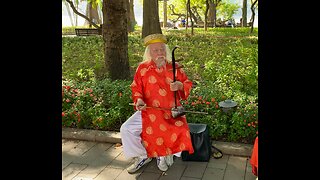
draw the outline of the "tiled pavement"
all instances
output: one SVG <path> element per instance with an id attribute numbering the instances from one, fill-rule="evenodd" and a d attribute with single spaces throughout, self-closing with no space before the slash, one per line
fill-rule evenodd
<path id="1" fill-rule="evenodd" d="M 126 170 L 126 168 L 131 162 L 125 159 L 123 155 L 121 146 L 117 147 L 116 143 L 112 143 L 95 141 L 89 141 L 73 139 L 62 139 L 62 180 L 128 180 L 132 179 L 147 180 L 196 180 L 253 180 L 257 178 L 251 173 L 250 157 L 224 154 L 223 158 L 217 159 L 212 158 L 209 162 L 190 162 L 182 161 L 181 158 L 175 158 L 174 163 L 167 172 L 163 173 L 157 168 L 155 159 L 153 160 L 142 168 L 137 172 L 133 174 L 129 174 Z"/>

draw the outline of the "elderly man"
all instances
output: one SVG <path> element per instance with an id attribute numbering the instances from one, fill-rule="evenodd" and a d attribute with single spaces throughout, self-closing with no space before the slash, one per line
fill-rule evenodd
<path id="1" fill-rule="evenodd" d="M 177 80 L 173 82 L 173 70 L 171 56 L 166 37 L 162 34 L 152 34 L 144 38 L 144 44 L 146 47 L 143 60 L 139 65 L 135 73 L 133 81 L 131 85 L 132 94 L 132 98 L 135 105 L 134 107 L 137 111 L 121 126 L 120 131 L 123 147 L 123 151 L 126 158 L 134 158 L 133 164 L 126 169 L 130 173 L 135 172 L 144 165 L 151 161 L 153 157 L 157 159 L 157 166 L 162 171 L 167 171 L 168 167 L 173 164 L 173 155 L 180 157 L 182 151 L 188 151 L 191 155 L 194 151 L 191 140 L 189 129 L 185 115 L 173 118 L 170 109 L 181 105 L 179 99 L 186 99 L 190 94 L 192 83 L 188 78 L 183 69 L 176 64 L 175 79 Z M 174 92 L 176 92 L 176 102 Z"/>

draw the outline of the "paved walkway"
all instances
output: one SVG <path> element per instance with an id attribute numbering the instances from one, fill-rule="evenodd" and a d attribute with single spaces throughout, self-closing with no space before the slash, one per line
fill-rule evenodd
<path id="1" fill-rule="evenodd" d="M 125 159 L 122 152 L 122 147 L 117 138 L 118 133 L 114 132 L 108 132 L 85 130 L 63 129 L 62 150 L 62 180 L 128 180 L 132 179 L 161 180 L 167 179 L 168 180 L 229 180 L 254 180 L 257 178 L 251 173 L 250 156 L 236 155 L 227 152 L 239 152 L 245 154 L 250 152 L 250 148 L 246 148 L 240 144 L 237 146 L 233 144 L 226 145 L 217 142 L 213 143 L 224 152 L 223 158 L 219 159 L 211 158 L 209 162 L 189 162 L 183 161 L 175 156 L 174 163 L 167 172 L 163 173 L 157 168 L 155 159 L 133 174 L 129 174 L 125 169 L 132 163 Z M 105 140 L 103 141 L 97 134 L 104 134 Z"/>

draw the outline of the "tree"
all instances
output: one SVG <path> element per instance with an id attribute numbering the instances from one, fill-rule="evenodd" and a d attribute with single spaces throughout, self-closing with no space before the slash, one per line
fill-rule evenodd
<path id="1" fill-rule="evenodd" d="M 206 5 L 205 13 L 205 17 L 204 26 L 206 32 L 207 30 L 207 25 L 208 27 L 207 23 L 208 19 L 209 3 L 209 0 L 207 0 L 205 1 Z"/>
<path id="2" fill-rule="evenodd" d="M 167 27 L 168 16 L 166 15 L 168 15 L 167 12 L 167 1 L 169 0 L 158 0 L 158 4 L 160 1 L 160 5 L 159 3 L 160 6 L 162 1 L 162 8 L 163 6 L 162 10 L 163 18 L 163 22 L 162 26 L 163 28 Z M 161 10 L 160 11 L 161 13 Z"/>
<path id="3" fill-rule="evenodd" d="M 198 12 L 198 7 L 196 6 L 192 6 L 190 10 L 191 14 L 191 16 L 195 22 L 195 24 L 197 24 L 203 22 L 201 17 Z"/>
<path id="4" fill-rule="evenodd" d="M 192 14 L 190 6 L 190 0 L 187 0 L 187 10 L 188 14 L 187 12 L 187 18 L 190 13 L 191 28 L 191 35 L 194 35 L 194 31 L 193 24 L 194 26 L 193 21 Z M 187 19 L 186 30 L 188 26 L 188 21 Z"/>
<path id="5" fill-rule="evenodd" d="M 172 20 L 174 23 L 178 21 L 179 20 L 185 19 L 188 21 L 192 19 L 195 25 L 200 24 L 203 22 L 200 14 L 203 14 L 202 6 L 204 5 L 204 0 L 190 0 L 190 2 L 189 2 L 186 0 L 176 0 L 174 1 L 168 1 L 171 3 L 167 6 L 169 6 L 168 19 Z M 188 10 L 188 2 L 190 5 L 190 10 Z M 188 17 L 187 19 L 187 15 L 188 13 Z"/>
<path id="6" fill-rule="evenodd" d="M 242 23 L 241 21 L 242 27 L 247 27 L 247 0 L 243 0 L 242 15 Z"/>
<path id="7" fill-rule="evenodd" d="M 235 13 L 240 7 L 238 4 L 230 3 L 230 0 L 226 0 L 222 2 L 221 2 L 219 6 L 218 8 L 217 6 L 217 11 L 219 12 L 219 16 L 222 16 L 224 20 L 229 20 L 233 18 L 233 16 Z"/>
<path id="8" fill-rule="evenodd" d="M 186 18 L 186 14 L 182 13 L 179 13 L 175 12 L 175 5 L 173 4 L 169 4 L 168 8 L 169 6 L 169 11 L 171 11 L 171 14 L 170 15 L 174 16 L 178 16 L 178 17 L 174 19 L 172 17 L 172 22 L 175 23 L 180 19 L 182 18 Z"/>
<path id="9" fill-rule="evenodd" d="M 73 11 L 73 15 L 75 18 L 75 26 L 78 26 L 78 17 Z M 79 2 L 80 1 L 76 0 L 75 3 L 75 7 L 78 11 Z"/>
<path id="10" fill-rule="evenodd" d="M 101 18 L 100 18 L 98 13 L 99 9 L 101 6 L 101 1 L 99 0 L 88 0 L 86 10 L 86 16 L 92 21 L 97 24 L 101 24 Z M 89 25 L 89 27 L 92 27 L 92 23 L 90 23 L 90 22 L 86 20 L 85 23 L 85 25 Z"/>
<path id="11" fill-rule="evenodd" d="M 195 24 L 201 24 L 203 23 L 206 31 L 209 26 L 213 27 L 217 27 L 219 25 L 217 21 L 217 17 L 221 16 L 225 19 L 231 19 L 232 17 L 240 6 L 237 4 L 230 2 L 230 0 L 190 0 L 190 2 L 187 1 L 189 0 L 174 0 L 176 1 L 171 1 L 171 4 L 169 4 L 169 9 L 171 13 L 170 15 L 174 15 L 179 17 L 174 21 L 176 21 L 182 17 L 186 17 L 186 14 L 188 14 L 188 20 L 193 20 Z M 189 2 L 191 11 L 187 10 L 189 8 L 185 8 Z M 202 18 L 204 18 L 204 22 L 202 22 Z"/>
<path id="12" fill-rule="evenodd" d="M 64 0 L 68 2 L 74 13 L 82 17 L 91 23 L 94 27 L 99 28 L 100 28 L 98 25 L 85 15 L 79 12 L 75 6 L 74 5 L 72 1 L 73 0 Z"/>
<path id="13" fill-rule="evenodd" d="M 134 28 L 137 23 L 135 19 L 134 10 L 134 0 L 129 0 L 128 16 L 128 32 L 134 32 Z"/>
<path id="14" fill-rule="evenodd" d="M 251 0 L 251 9 L 252 13 L 250 21 L 251 22 L 251 26 L 250 33 L 254 32 L 253 31 L 253 28 L 255 16 L 255 10 L 257 6 L 258 8 L 258 0 Z"/>
<path id="15" fill-rule="evenodd" d="M 105 63 L 111 80 L 126 79 L 130 79 L 130 74 L 128 54 L 128 17 L 128 12 L 129 0 L 119 0 L 115 1 L 109 0 L 103 0 L 102 6 L 103 18 L 102 34 L 104 42 L 104 53 Z M 76 10 L 71 0 L 65 0 L 68 2 L 75 13 L 89 21 L 94 26 L 97 28 L 101 28 L 94 22 L 86 16 Z"/>
<path id="16" fill-rule="evenodd" d="M 220 4 L 221 0 L 209 0 L 209 10 L 208 14 L 209 12 L 208 17 L 209 23 L 212 27 L 216 27 L 216 23 L 217 11 L 217 6 Z"/>
<path id="17" fill-rule="evenodd" d="M 71 26 L 74 26 L 73 20 L 71 14 L 69 6 L 66 1 L 63 1 L 67 10 L 69 18 L 70 18 Z"/>
<path id="18" fill-rule="evenodd" d="M 143 38 L 151 34 L 158 33 L 162 34 L 162 33 L 159 20 L 158 0 L 143 0 L 143 17 L 142 34 L 142 38 Z"/>
<path id="19" fill-rule="evenodd" d="M 104 48 L 105 52 L 105 61 L 111 80 L 126 79 L 130 79 L 130 74 L 128 54 L 128 34 L 127 30 L 128 24 L 128 19 L 127 17 L 129 5 L 128 0 L 103 0 L 103 38 L 105 46 Z"/>

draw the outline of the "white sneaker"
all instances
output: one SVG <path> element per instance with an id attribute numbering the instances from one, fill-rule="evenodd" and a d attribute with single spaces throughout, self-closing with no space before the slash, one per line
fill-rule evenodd
<path id="1" fill-rule="evenodd" d="M 153 159 L 151 158 L 135 157 L 134 159 L 134 163 L 127 168 L 128 173 L 133 173 L 140 169 L 142 166 L 148 163 Z"/>
<path id="2" fill-rule="evenodd" d="M 167 171 L 168 169 L 168 165 L 166 163 L 165 157 L 161 156 L 163 157 L 157 157 L 157 164 L 158 168 L 162 171 Z"/>
<path id="3" fill-rule="evenodd" d="M 167 155 L 169 156 L 165 156 L 165 159 L 166 163 L 169 167 L 172 166 L 173 162 L 174 162 L 173 159 L 173 155 Z"/>

